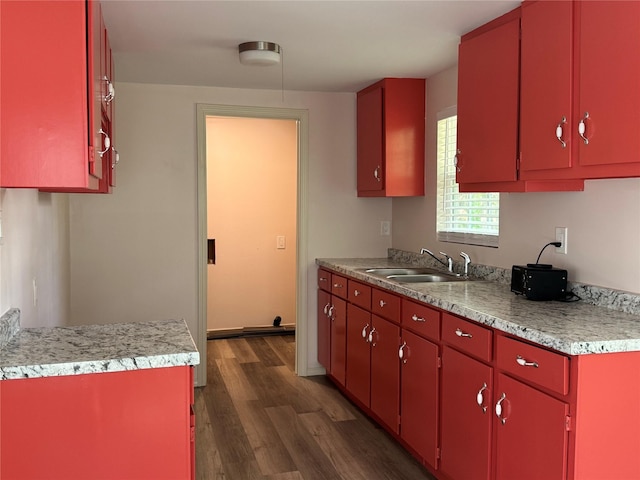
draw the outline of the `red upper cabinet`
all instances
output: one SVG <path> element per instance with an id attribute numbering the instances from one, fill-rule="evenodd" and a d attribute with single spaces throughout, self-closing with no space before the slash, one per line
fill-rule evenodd
<path id="1" fill-rule="evenodd" d="M 105 155 L 111 149 L 111 139 L 104 127 L 113 128 L 113 123 L 103 124 L 100 103 L 100 77 L 101 71 L 100 48 L 107 48 L 102 35 L 99 3 L 91 1 L 58 1 L 54 2 L 4 1 L 0 3 L 0 66 L 2 73 L 0 112 L 2 119 L 0 127 L 0 163 L 2 170 L 1 187 L 39 188 L 56 191 L 100 191 L 101 183 L 108 182 L 106 175 L 109 158 Z"/>
<path id="2" fill-rule="evenodd" d="M 578 149 L 579 167 L 578 172 L 585 178 L 640 176 L 640 82 L 640 1 L 583 1 L 576 3 L 576 52 L 577 62 L 576 85 L 577 95 L 574 112 L 577 132 L 582 120 L 584 125 L 584 140 L 578 136 L 576 142 Z"/>
<path id="3" fill-rule="evenodd" d="M 575 125 L 571 101 L 572 96 L 573 34 L 573 5 L 568 1 L 524 3 L 522 11 L 520 126 L 520 165 L 523 177 L 527 178 L 530 171 L 566 168 L 571 167 L 571 131 L 575 130 Z"/>
<path id="4" fill-rule="evenodd" d="M 512 182 L 517 180 L 516 164 L 517 148 L 519 72 L 519 18 L 516 17 L 505 23 L 472 38 L 464 39 L 459 48 L 459 62 L 457 148 L 457 181 L 461 184 L 496 182 Z"/>
<path id="5" fill-rule="evenodd" d="M 419 196 L 424 195 L 425 107 L 426 83 L 424 79 L 408 79 L 386 78 L 364 89 L 357 94 L 357 181 L 358 196 L 366 197 Z"/>
<path id="6" fill-rule="evenodd" d="M 594 178 L 640 176 L 640 138 L 637 133 L 640 122 L 640 30 L 640 4 L 636 2 L 613 1 L 557 2 L 525 2 L 522 13 L 521 125 L 520 129 L 521 179 L 563 178 Z"/>

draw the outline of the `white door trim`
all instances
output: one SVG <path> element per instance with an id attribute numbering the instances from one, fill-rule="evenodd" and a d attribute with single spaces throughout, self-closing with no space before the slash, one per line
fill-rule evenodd
<path id="1" fill-rule="evenodd" d="M 308 215 L 308 111 L 303 109 L 201 104 L 197 104 L 197 170 L 198 280 L 198 336 L 197 346 L 201 356 L 201 366 L 196 373 L 196 384 L 203 387 L 206 383 L 207 318 L 207 230 L 206 179 L 206 116 L 220 116 L 277 119 L 297 120 L 297 163 L 297 197 L 296 286 L 296 371 L 298 375 L 304 376 L 308 375 L 307 288 L 307 276 L 305 271 L 307 264 L 308 227 L 307 223 Z"/>

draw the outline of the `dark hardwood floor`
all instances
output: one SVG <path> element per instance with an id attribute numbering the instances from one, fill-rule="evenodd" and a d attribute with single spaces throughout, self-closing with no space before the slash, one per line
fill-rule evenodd
<path id="1" fill-rule="evenodd" d="M 196 419 L 196 479 L 248 480 L 253 479 L 292 480 L 340 479 L 351 480 L 433 480 L 432 476 L 385 432 L 368 419 L 355 407 L 324 377 L 299 377 L 294 374 L 295 341 L 293 336 L 266 336 L 208 341 L 207 367 L 208 386 L 196 389 L 195 397 Z"/>

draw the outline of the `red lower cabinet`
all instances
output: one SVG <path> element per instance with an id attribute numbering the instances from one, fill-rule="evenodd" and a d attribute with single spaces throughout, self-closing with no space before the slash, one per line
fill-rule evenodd
<path id="1" fill-rule="evenodd" d="M 318 362 L 325 367 L 326 371 L 330 372 L 331 344 L 331 320 L 328 313 L 331 306 L 331 295 L 326 291 L 318 289 L 318 302 L 317 325 L 318 347 Z"/>
<path id="2" fill-rule="evenodd" d="M 101 479 L 172 480 L 193 478 L 193 419 L 191 411 L 193 388 L 191 367 L 185 366 L 106 373 L 10 380 L 2 381 L 0 440 L 2 447 L 0 455 L 0 478 L 15 480 L 72 480 Z"/>
<path id="3" fill-rule="evenodd" d="M 400 351 L 401 369 L 401 437 L 426 463 L 437 469 L 438 425 L 438 399 L 439 395 L 438 382 L 438 349 L 437 345 L 403 329 Z"/>
<path id="4" fill-rule="evenodd" d="M 349 392 L 366 407 L 370 407 L 371 375 L 371 350 L 369 340 L 369 334 L 371 330 L 371 313 L 349 303 L 347 311 L 347 360 L 346 387 Z"/>
<path id="5" fill-rule="evenodd" d="M 493 410 L 492 396 L 493 368 L 449 347 L 444 345 L 442 360 L 441 446 L 441 456 L 440 469 L 449 478 L 459 480 L 488 480 L 491 474 L 491 434 Z"/>
<path id="6" fill-rule="evenodd" d="M 496 480 L 565 480 L 567 472 L 568 435 L 567 426 L 569 405 L 503 374 L 499 374 L 495 395 L 496 403 L 495 407 L 496 449 L 498 453 L 496 457 Z"/>
<path id="7" fill-rule="evenodd" d="M 400 335 L 400 327 L 376 315 L 372 315 L 372 328 L 370 333 L 371 355 L 371 400 L 370 404 L 372 412 L 388 427 L 397 434 L 399 430 L 400 374 L 398 354 Z"/>

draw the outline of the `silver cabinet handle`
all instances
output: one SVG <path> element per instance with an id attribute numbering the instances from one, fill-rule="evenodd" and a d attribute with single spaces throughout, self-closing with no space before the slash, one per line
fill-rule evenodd
<path id="1" fill-rule="evenodd" d="M 335 288 L 343 288 L 343 285 L 342 284 L 334 283 L 333 286 Z"/>
<path id="2" fill-rule="evenodd" d="M 500 398 L 496 404 L 495 407 L 495 413 L 496 415 L 503 425 L 506 423 L 506 419 L 502 417 L 503 410 L 502 406 L 502 402 L 506 399 L 506 393 L 503 392 Z"/>
<path id="3" fill-rule="evenodd" d="M 324 306 L 323 311 L 326 316 L 329 316 L 328 311 L 329 311 L 329 307 L 331 307 L 331 305 L 332 304 L 328 303 Z"/>
<path id="4" fill-rule="evenodd" d="M 369 342 L 368 341 L 367 329 L 369 328 L 369 324 L 366 324 L 363 329 L 361 335 L 363 336 L 361 337 L 365 339 L 365 342 Z"/>
<path id="5" fill-rule="evenodd" d="M 381 168 L 379 164 L 375 169 L 374 171 L 374 175 L 375 179 L 379 182 L 381 181 L 381 178 L 379 172 Z"/>
<path id="6" fill-rule="evenodd" d="M 539 364 L 536 362 L 529 362 L 525 359 L 519 355 L 517 355 L 516 358 L 516 362 L 521 366 L 538 368 Z"/>
<path id="7" fill-rule="evenodd" d="M 566 148 L 566 143 L 563 139 L 563 125 L 567 123 L 566 117 L 564 115 L 561 120 L 558 124 L 556 128 L 556 136 L 560 143 L 562 144 L 562 148 Z"/>
<path id="8" fill-rule="evenodd" d="M 586 136 L 586 125 L 585 121 L 590 118 L 589 112 L 585 112 L 583 117 L 579 123 L 578 126 L 578 132 L 580 136 L 583 140 L 585 145 L 589 145 L 589 140 Z"/>
<path id="9" fill-rule="evenodd" d="M 403 364 L 405 364 L 407 363 L 407 359 L 405 357 L 404 349 L 407 345 L 406 342 L 402 342 L 404 343 L 399 347 L 398 356 L 401 361 L 402 359 Z"/>
<path id="10" fill-rule="evenodd" d="M 333 315 L 334 306 L 332 304 L 328 311 L 328 316 L 333 322 L 335 319 Z"/>
<path id="11" fill-rule="evenodd" d="M 116 148 L 112 146 L 111 148 L 113 153 L 112 164 L 112 170 L 119 162 L 119 154 Z"/>
<path id="12" fill-rule="evenodd" d="M 458 327 L 455 332 L 455 334 L 459 337 L 472 338 L 472 334 L 461 331 Z"/>
<path id="13" fill-rule="evenodd" d="M 375 347 L 376 345 L 376 344 L 373 340 L 373 335 L 376 331 L 375 327 L 373 327 L 370 331 L 368 337 L 368 341 L 371 345 Z"/>
<path id="14" fill-rule="evenodd" d="M 329 279 L 325 277 L 319 277 L 319 281 L 322 282 L 326 281 Z"/>
<path id="15" fill-rule="evenodd" d="M 108 104 L 115 98 L 115 89 L 112 83 L 107 76 L 103 76 L 103 81 L 105 82 L 107 91 L 103 98 L 103 99 L 107 105 Z"/>
<path id="16" fill-rule="evenodd" d="M 354 296 L 356 296 L 356 297 L 360 295 L 361 293 L 360 291 L 356 289 L 355 291 L 354 289 Z"/>
<path id="17" fill-rule="evenodd" d="M 483 385 L 479 391 L 478 392 L 476 397 L 476 401 L 479 407 L 482 409 L 483 413 L 486 413 L 487 409 L 487 407 L 484 403 L 484 399 L 483 392 L 488 389 L 487 383 L 483 383 Z"/>
<path id="18" fill-rule="evenodd" d="M 104 140 L 103 144 L 105 149 L 101 151 L 98 152 L 101 158 L 111 147 L 111 141 L 109 135 L 101 128 L 98 132 L 98 134 L 100 134 L 104 135 Z"/>
<path id="19" fill-rule="evenodd" d="M 380 307 L 382 307 L 383 308 L 386 304 L 387 303 L 382 300 L 381 299 L 379 303 Z"/>
<path id="20" fill-rule="evenodd" d="M 415 314 L 412 314 L 414 315 L 410 318 L 415 322 L 426 322 L 425 318 L 421 317 L 419 317 Z"/>
<path id="21" fill-rule="evenodd" d="M 458 157 L 461 153 L 461 150 L 457 149 L 454 158 L 454 164 L 456 171 L 456 172 L 460 172 L 461 170 L 459 166 L 458 165 L 459 161 Z"/>

